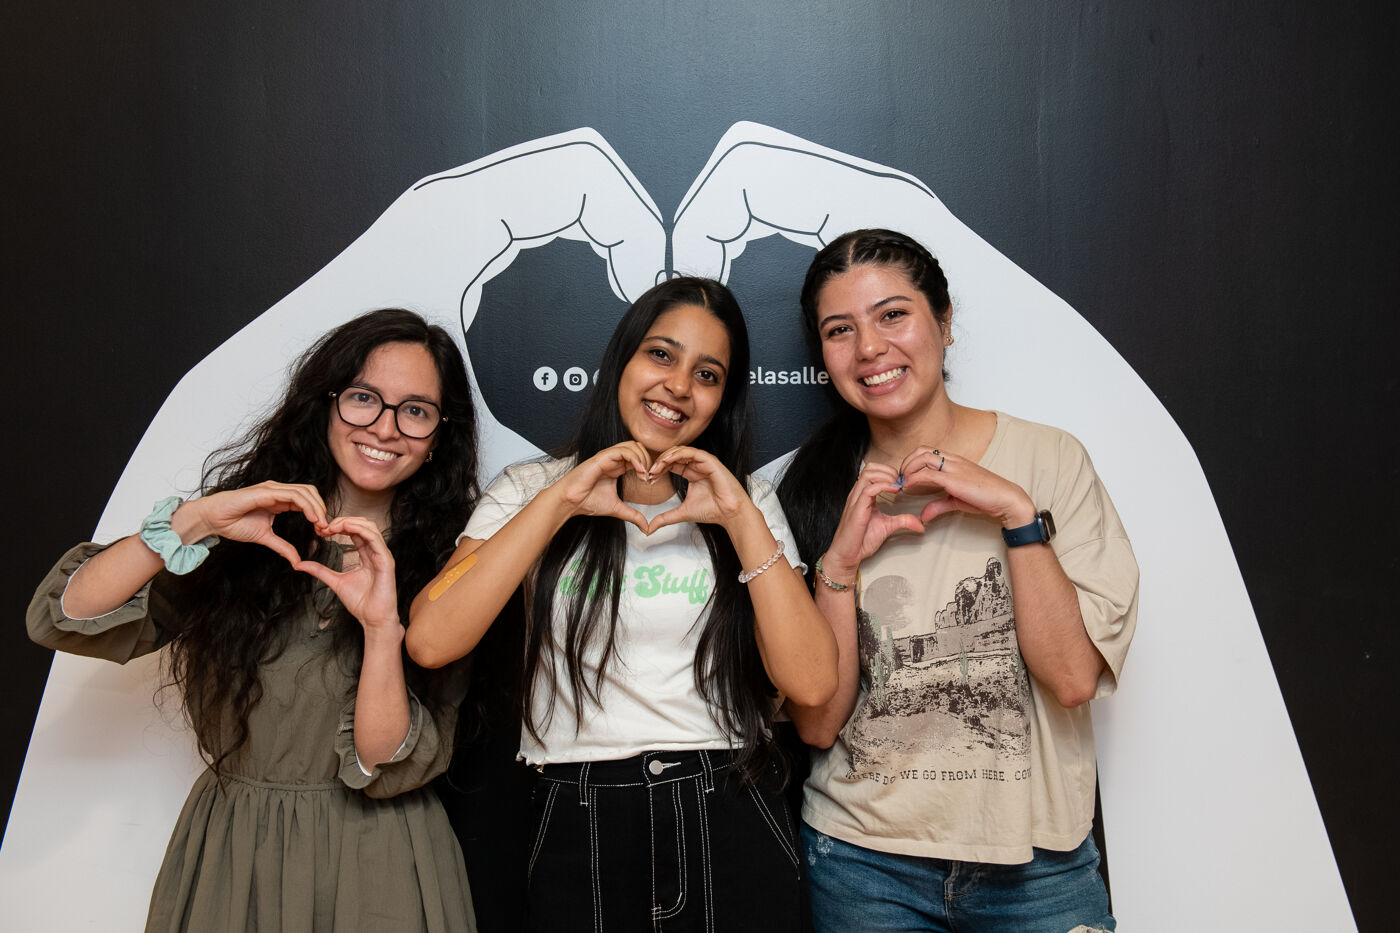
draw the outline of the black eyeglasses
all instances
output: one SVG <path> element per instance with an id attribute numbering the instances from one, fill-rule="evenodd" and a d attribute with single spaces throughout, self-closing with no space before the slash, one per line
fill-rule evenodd
<path id="1" fill-rule="evenodd" d="M 336 409 L 341 420 L 350 425 L 364 427 L 374 424 L 385 409 L 393 410 L 396 427 L 403 436 L 415 439 L 424 439 L 430 437 L 441 423 L 448 420 L 436 404 L 422 400 L 410 399 L 395 405 L 387 404 L 376 391 L 360 386 L 350 386 L 340 392 L 330 392 L 330 396 L 336 399 Z"/>

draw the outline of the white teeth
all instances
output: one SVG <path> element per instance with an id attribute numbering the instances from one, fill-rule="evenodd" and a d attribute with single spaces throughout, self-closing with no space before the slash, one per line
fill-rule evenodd
<path id="1" fill-rule="evenodd" d="M 898 367 L 880 374 L 862 379 L 863 384 L 872 387 L 880 385 L 888 382 L 903 375 L 905 371 L 905 367 Z"/>
<path id="2" fill-rule="evenodd" d="M 685 418 L 683 414 L 659 403 L 650 400 L 644 401 L 644 405 L 653 413 L 665 419 L 674 423 L 678 423 Z"/>
<path id="3" fill-rule="evenodd" d="M 370 458 L 381 461 L 389 461 L 397 458 L 399 454 L 374 448 L 361 444 L 356 444 L 357 449 Z"/>

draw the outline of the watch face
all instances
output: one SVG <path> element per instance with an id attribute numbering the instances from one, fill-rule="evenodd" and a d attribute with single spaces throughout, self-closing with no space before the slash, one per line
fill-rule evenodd
<path id="1" fill-rule="evenodd" d="M 1055 536 L 1056 530 L 1052 514 L 1049 510 L 1043 510 L 1037 515 L 1043 530 L 1043 541 L 1048 542 Z"/>

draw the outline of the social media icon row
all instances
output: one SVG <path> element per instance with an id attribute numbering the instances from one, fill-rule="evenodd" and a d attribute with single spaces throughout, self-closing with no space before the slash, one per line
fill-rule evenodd
<path id="1" fill-rule="evenodd" d="M 561 379 L 556 370 L 548 366 L 541 366 L 533 373 L 533 382 L 536 388 L 541 391 L 551 391 L 561 383 L 571 391 L 581 391 L 589 385 L 590 381 L 588 373 L 580 367 L 571 367 L 565 370 Z M 596 372 L 592 378 L 596 381 Z"/>

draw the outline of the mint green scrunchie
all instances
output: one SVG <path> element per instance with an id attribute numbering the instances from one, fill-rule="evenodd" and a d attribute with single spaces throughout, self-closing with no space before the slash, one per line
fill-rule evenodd
<path id="1" fill-rule="evenodd" d="M 153 510 L 141 523 L 139 537 L 149 548 L 161 557 L 169 571 L 176 575 L 184 575 L 195 569 L 208 557 L 209 549 L 219 541 L 218 536 L 209 536 L 194 544 L 183 544 L 179 534 L 173 531 L 170 522 L 174 512 L 183 501 L 178 497 L 172 496 L 156 502 Z"/>

